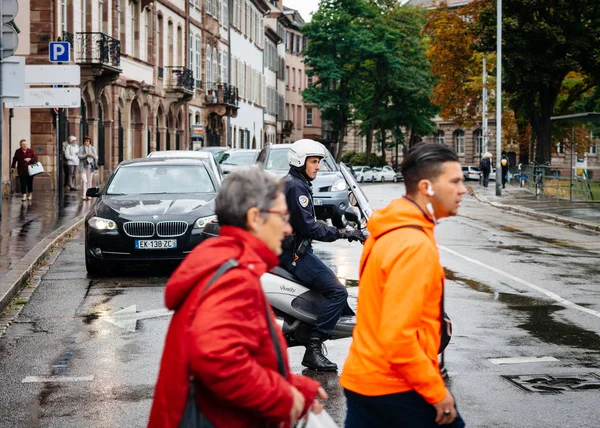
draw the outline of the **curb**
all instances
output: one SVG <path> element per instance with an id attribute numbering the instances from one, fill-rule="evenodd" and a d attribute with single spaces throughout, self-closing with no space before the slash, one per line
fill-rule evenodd
<path id="1" fill-rule="evenodd" d="M 562 216 L 539 212 L 533 209 L 512 205 L 508 205 L 496 202 L 491 202 L 477 194 L 471 186 L 467 186 L 469 194 L 481 203 L 486 203 L 496 208 L 521 214 L 540 219 L 551 220 L 562 224 L 568 227 L 582 227 L 596 232 L 600 231 L 600 224 L 591 223 L 580 220 L 576 220 L 572 218 Z"/>
<path id="2" fill-rule="evenodd" d="M 0 314 L 10 305 L 12 300 L 21 290 L 24 286 L 26 281 L 44 258 L 64 237 L 78 229 L 84 222 L 84 215 L 75 218 L 70 224 L 64 225 L 54 231 L 34 246 L 11 270 L 5 277 L 0 280 Z"/>

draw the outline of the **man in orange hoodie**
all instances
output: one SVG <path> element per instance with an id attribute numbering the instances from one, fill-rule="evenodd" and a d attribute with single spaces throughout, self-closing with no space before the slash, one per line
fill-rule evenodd
<path id="1" fill-rule="evenodd" d="M 370 218 L 367 225 L 370 235 L 365 244 L 360 264 L 360 285 L 357 324 L 353 333 L 353 340 L 340 380 L 347 398 L 346 428 L 372 427 L 415 428 L 426 428 L 444 425 L 458 428 L 466 425 L 457 412 L 453 397 L 446 387 L 439 369 L 438 352 L 440 347 L 444 276 L 434 236 L 434 226 L 439 219 L 457 214 L 462 198 L 466 191 L 459 159 L 453 150 L 439 144 L 420 144 L 409 153 L 401 166 L 407 192 L 404 198 L 393 200 L 386 208 L 376 211 Z"/>

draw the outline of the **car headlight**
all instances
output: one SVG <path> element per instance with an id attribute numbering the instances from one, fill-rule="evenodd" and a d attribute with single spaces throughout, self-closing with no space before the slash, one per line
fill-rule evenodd
<path id="1" fill-rule="evenodd" d="M 217 221 L 217 217 L 216 215 L 212 215 L 210 216 L 202 217 L 196 220 L 194 224 L 194 228 L 197 229 L 203 229 L 208 223 L 215 222 Z"/>
<path id="2" fill-rule="evenodd" d="M 336 181 L 335 181 L 330 190 L 334 192 L 346 190 L 347 188 L 347 182 L 346 184 L 345 180 L 338 180 Z"/>
<path id="3" fill-rule="evenodd" d="M 88 225 L 94 229 L 99 230 L 113 230 L 117 229 L 117 227 L 116 223 L 112 220 L 102 218 L 98 217 L 93 217 L 88 220 Z"/>

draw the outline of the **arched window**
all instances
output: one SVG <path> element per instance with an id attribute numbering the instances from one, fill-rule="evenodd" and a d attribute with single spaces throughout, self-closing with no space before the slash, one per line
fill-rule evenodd
<path id="1" fill-rule="evenodd" d="M 445 132 L 441 130 L 438 130 L 437 134 L 436 141 L 438 144 L 445 145 Z"/>
<path id="2" fill-rule="evenodd" d="M 465 134 L 463 130 L 459 129 L 453 132 L 454 146 L 457 153 L 458 154 L 464 154 L 465 150 Z"/>
<path id="3" fill-rule="evenodd" d="M 211 45 L 207 45 L 206 50 L 206 77 L 207 89 L 211 87 L 212 83 L 212 50 L 210 46 Z"/>
<path id="4" fill-rule="evenodd" d="M 184 66 L 184 48 L 183 35 L 181 26 L 177 26 L 177 66 Z"/>
<path id="5" fill-rule="evenodd" d="M 485 147 L 484 146 L 484 142 L 483 133 L 481 129 L 478 129 L 473 132 L 473 137 L 475 144 L 475 150 L 476 154 L 483 154 L 484 152 Z"/>

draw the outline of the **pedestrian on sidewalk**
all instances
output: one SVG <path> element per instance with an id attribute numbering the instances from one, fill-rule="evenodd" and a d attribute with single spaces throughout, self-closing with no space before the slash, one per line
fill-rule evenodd
<path id="1" fill-rule="evenodd" d="M 502 152 L 502 155 L 500 163 L 501 163 L 502 179 L 502 188 L 504 189 L 507 181 L 509 169 L 509 160 L 508 160 L 506 152 Z"/>
<path id="2" fill-rule="evenodd" d="M 316 397 L 326 398 L 326 394 L 317 381 L 290 373 L 285 339 L 275 323 L 275 317 L 261 288 L 260 277 L 277 265 L 283 238 L 291 233 L 288 209 L 281 184 L 264 171 L 252 167 L 229 174 L 217 196 L 215 210 L 221 229 L 218 237 L 205 240 L 190 253 L 170 278 L 165 289 L 166 307 L 175 311 L 168 330 L 148 426 L 152 428 L 175 428 L 180 426 L 191 384 L 195 393 L 195 403 L 202 414 L 215 428 L 246 427 L 269 427 L 288 428 L 312 407 L 312 411 L 318 413 L 323 409 Z M 207 288 L 210 279 L 225 262 L 232 259 L 237 260 L 237 267 L 226 272 Z"/>
<path id="3" fill-rule="evenodd" d="M 33 184 L 33 178 L 35 177 L 29 175 L 28 166 L 37 163 L 37 158 L 33 150 L 29 148 L 26 140 L 22 139 L 20 142 L 20 148 L 15 151 L 12 161 L 11 167 L 14 172 L 15 165 L 16 166 L 19 179 L 22 196 L 22 201 L 32 200 Z"/>
<path id="4" fill-rule="evenodd" d="M 93 186 L 93 175 L 97 168 L 97 154 L 95 149 L 91 142 L 91 138 L 87 136 L 83 139 L 83 144 L 80 148 L 78 156 L 80 161 L 79 168 L 81 177 L 82 197 L 83 200 L 91 200 L 92 198 L 86 196 L 87 189 Z"/>
<path id="5" fill-rule="evenodd" d="M 483 175 L 483 186 L 484 188 L 488 188 L 489 181 L 489 177 L 491 172 L 491 161 L 492 155 L 490 152 L 486 152 L 480 162 L 480 169 Z"/>
<path id="6" fill-rule="evenodd" d="M 365 244 L 360 263 L 360 295 L 357 312 L 357 323 L 353 333 L 353 340 L 340 378 L 347 400 L 346 428 L 387 428 L 407 427 L 432 428 L 441 425 L 457 428 L 466 426 L 456 408 L 453 396 L 445 386 L 438 362 L 438 355 L 440 351 L 444 284 L 444 271 L 441 265 L 434 235 L 434 227 L 439 219 L 457 215 L 462 198 L 466 192 L 459 158 L 451 148 L 436 144 L 419 144 L 409 152 L 401 166 L 407 194 L 404 198 L 395 199 L 386 208 L 373 212 L 367 225 L 370 235 Z"/>
<path id="7" fill-rule="evenodd" d="M 66 147 L 64 155 L 68 167 L 67 182 L 69 187 L 71 191 L 76 191 L 76 180 L 77 170 L 80 163 L 79 154 L 80 149 L 78 143 L 76 136 L 71 135 L 68 139 L 69 142 Z"/>

